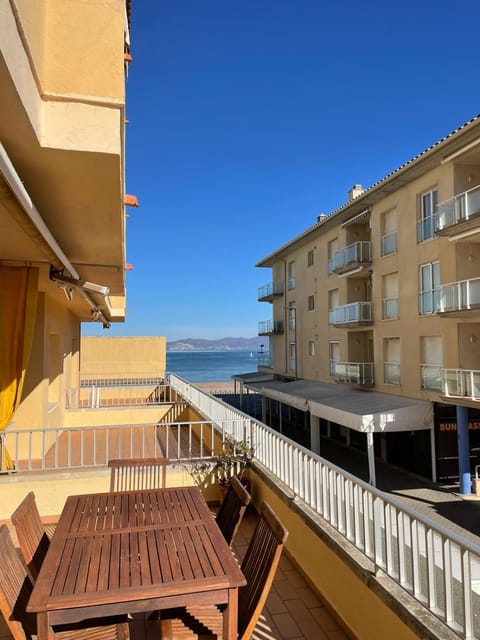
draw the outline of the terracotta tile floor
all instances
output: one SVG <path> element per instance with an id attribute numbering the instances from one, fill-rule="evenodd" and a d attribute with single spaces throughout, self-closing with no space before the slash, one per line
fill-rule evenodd
<path id="1" fill-rule="evenodd" d="M 284 552 L 266 605 L 251 640 L 349 640 L 348 636 L 341 629 L 317 595 L 311 588 L 289 559 Z M 133 617 L 130 623 L 130 632 L 131 640 L 160 640 L 159 622 L 148 621 L 147 616 L 142 615 Z M 255 514 L 248 514 L 244 519 L 234 544 L 234 549 L 238 558 L 243 557 L 255 524 Z M 2 617 L 0 623 L 0 640 L 12 640 Z"/>

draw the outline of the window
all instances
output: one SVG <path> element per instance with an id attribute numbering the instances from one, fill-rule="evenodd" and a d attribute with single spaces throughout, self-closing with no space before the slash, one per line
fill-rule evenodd
<path id="1" fill-rule="evenodd" d="M 438 190 L 431 190 L 421 195 L 419 203 L 419 212 L 417 224 L 417 243 L 422 242 L 433 237 L 435 229 L 434 224 L 435 215 L 438 204 Z"/>
<path id="2" fill-rule="evenodd" d="M 296 308 L 292 306 L 288 308 L 288 328 L 291 330 L 295 330 L 296 324 Z"/>
<path id="3" fill-rule="evenodd" d="M 294 371 L 296 375 L 296 346 L 295 342 L 291 342 L 290 344 L 289 342 L 289 369 L 290 371 Z"/>
<path id="4" fill-rule="evenodd" d="M 399 300 L 398 293 L 399 289 L 398 280 L 398 273 L 393 273 L 382 276 L 382 319 L 386 320 L 397 319 L 399 316 Z"/>
<path id="5" fill-rule="evenodd" d="M 428 263 L 420 266 L 419 273 L 419 315 L 435 313 L 439 310 L 440 296 L 440 263 L 437 261 L 432 263 Z"/>
<path id="6" fill-rule="evenodd" d="M 384 340 L 384 380 L 385 384 L 400 385 L 400 338 L 388 338 Z"/>
<path id="7" fill-rule="evenodd" d="M 441 373 L 443 358 L 443 341 L 441 336 L 425 336 L 421 338 L 421 385 L 423 389 L 439 390 L 442 388 L 441 381 Z"/>
<path id="8" fill-rule="evenodd" d="M 309 295 L 308 298 L 307 307 L 308 305 L 308 311 L 313 311 L 315 308 L 315 296 L 313 295 Z"/>
<path id="9" fill-rule="evenodd" d="M 329 360 L 330 370 L 329 372 L 331 376 L 335 375 L 335 367 L 336 363 L 340 361 L 340 343 L 337 341 L 331 341 L 329 344 Z"/>
<path id="10" fill-rule="evenodd" d="M 292 290 L 295 289 L 296 285 L 295 272 L 295 261 L 290 261 L 287 268 L 288 270 L 288 290 Z"/>
<path id="11" fill-rule="evenodd" d="M 335 255 L 338 249 L 338 240 L 334 239 L 328 243 L 328 269 L 327 271 L 328 275 L 332 274 L 335 269 Z"/>
<path id="12" fill-rule="evenodd" d="M 314 251 L 313 249 L 307 252 L 307 267 L 309 267 L 313 266 L 314 262 Z"/>
<path id="13" fill-rule="evenodd" d="M 308 343 L 308 354 L 310 357 L 314 357 L 315 355 L 315 342 L 312 340 L 311 339 Z"/>
<path id="14" fill-rule="evenodd" d="M 384 256 L 397 252 L 397 211 L 394 209 L 383 214 L 381 220 L 382 233 L 381 240 L 381 255 Z"/>

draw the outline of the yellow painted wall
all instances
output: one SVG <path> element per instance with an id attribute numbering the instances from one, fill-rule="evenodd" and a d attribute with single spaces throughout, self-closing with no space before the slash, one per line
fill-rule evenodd
<path id="1" fill-rule="evenodd" d="M 118 377 L 126 377 L 133 374 L 139 374 L 143 376 L 154 375 L 159 376 L 164 375 L 166 368 L 166 340 L 164 336 L 146 337 L 81 337 L 81 371 L 83 375 L 94 374 L 114 374 Z"/>

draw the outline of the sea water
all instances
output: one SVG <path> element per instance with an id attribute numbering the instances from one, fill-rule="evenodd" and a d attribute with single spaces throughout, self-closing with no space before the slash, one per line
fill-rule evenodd
<path id="1" fill-rule="evenodd" d="M 257 353 L 250 351 L 168 351 L 166 355 L 166 362 L 167 372 L 172 372 L 190 382 L 220 382 L 231 381 L 231 375 L 257 371 Z"/>

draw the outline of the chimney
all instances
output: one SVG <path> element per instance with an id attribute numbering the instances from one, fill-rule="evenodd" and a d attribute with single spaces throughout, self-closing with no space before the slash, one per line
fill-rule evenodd
<path id="1" fill-rule="evenodd" d="M 354 184 L 348 193 L 349 199 L 350 202 L 362 194 L 365 190 L 362 186 L 361 184 Z"/>

